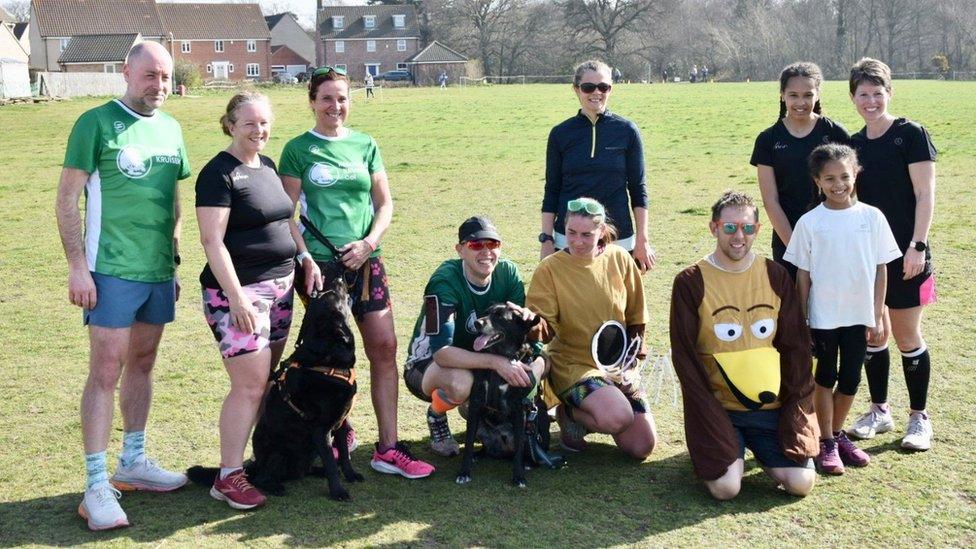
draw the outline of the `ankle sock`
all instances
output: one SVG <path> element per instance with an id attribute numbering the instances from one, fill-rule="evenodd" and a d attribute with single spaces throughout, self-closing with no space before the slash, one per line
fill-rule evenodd
<path id="1" fill-rule="evenodd" d="M 144 456 L 145 452 L 145 431 L 137 431 L 133 432 L 125 432 L 123 438 L 123 449 L 119 459 L 122 465 L 126 467 L 131 467 L 140 458 Z"/>
<path id="2" fill-rule="evenodd" d="M 86 475 L 86 490 L 91 488 L 97 484 L 108 481 L 106 462 L 106 451 L 99 452 L 85 455 Z"/>
<path id="3" fill-rule="evenodd" d="M 864 366 L 869 388 L 870 396 L 873 403 L 883 403 L 887 402 L 888 381 L 890 366 L 890 354 L 887 345 L 883 347 L 874 347 L 868 346 L 865 358 Z"/>
<path id="4" fill-rule="evenodd" d="M 223 480 L 224 479 L 231 474 L 237 471 L 242 470 L 242 467 L 220 467 L 219 479 Z"/>
<path id="5" fill-rule="evenodd" d="M 902 353 L 902 364 L 910 401 L 910 409 L 915 410 L 925 410 L 930 376 L 930 356 L 925 343 L 920 347 L 914 350 Z"/>
<path id="6" fill-rule="evenodd" d="M 435 413 L 438 415 L 443 415 L 452 409 L 457 407 L 462 403 L 458 402 L 455 402 L 447 397 L 446 393 L 441 389 L 435 389 L 431 394 L 431 398 L 432 402 L 430 408 Z"/>

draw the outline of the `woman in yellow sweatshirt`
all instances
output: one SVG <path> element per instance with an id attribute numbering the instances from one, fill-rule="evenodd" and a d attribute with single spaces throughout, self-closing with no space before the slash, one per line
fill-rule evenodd
<path id="1" fill-rule="evenodd" d="M 557 414 L 561 430 L 561 446 L 572 451 L 580 451 L 586 447 L 584 436 L 589 432 L 610 434 L 619 448 L 632 457 L 644 459 L 652 452 L 656 439 L 654 419 L 635 384 L 617 385 L 599 368 L 593 355 L 594 339 L 608 321 L 614 321 L 625 328 L 629 338 L 642 334 L 647 315 L 640 272 L 634 260 L 627 251 L 613 244 L 615 229 L 607 220 L 606 211 L 602 204 L 589 197 L 569 201 L 565 226 L 568 245 L 564 250 L 546 257 L 534 273 L 526 299 L 526 306 L 546 320 L 549 328 L 549 354 L 552 362 L 549 382 L 560 402 Z"/>

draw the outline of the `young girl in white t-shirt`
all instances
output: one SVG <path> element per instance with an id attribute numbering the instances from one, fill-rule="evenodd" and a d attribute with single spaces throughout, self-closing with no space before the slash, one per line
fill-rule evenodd
<path id="1" fill-rule="evenodd" d="M 798 266 L 797 285 L 810 327 L 817 360 L 814 404 L 821 431 L 820 453 L 815 461 L 820 473 L 838 475 L 843 473 L 845 465 L 859 467 L 869 464 L 870 457 L 850 441 L 842 429 L 860 382 L 861 367 L 868 342 L 886 341 L 882 319 L 886 286 L 886 264 L 899 257 L 901 253 L 886 219 L 880 210 L 855 199 L 855 179 L 860 168 L 855 150 L 845 145 L 829 144 L 816 147 L 809 157 L 809 166 L 821 203 L 799 218 L 783 259 Z"/>

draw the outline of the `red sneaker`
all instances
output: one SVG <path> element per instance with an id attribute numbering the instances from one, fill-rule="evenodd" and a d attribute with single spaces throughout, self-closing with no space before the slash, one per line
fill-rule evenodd
<path id="1" fill-rule="evenodd" d="M 209 494 L 215 499 L 227 502 L 230 507 L 240 510 L 248 510 L 263 505 L 266 501 L 266 497 L 248 481 L 242 468 L 222 479 L 218 476 L 215 480 Z"/>
<path id="2" fill-rule="evenodd" d="M 378 449 L 378 442 L 371 462 L 371 467 L 378 472 L 389 474 L 398 474 L 410 479 L 414 479 L 427 477 L 435 471 L 435 467 L 430 464 L 413 457 L 405 443 L 397 442 L 395 447 L 381 453 Z"/>

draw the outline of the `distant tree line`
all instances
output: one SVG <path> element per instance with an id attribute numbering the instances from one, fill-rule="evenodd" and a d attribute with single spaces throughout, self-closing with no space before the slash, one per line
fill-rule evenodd
<path id="1" fill-rule="evenodd" d="M 896 73 L 921 73 L 931 76 L 976 72 L 976 0 L 379 0 L 373 3 L 409 3 L 418 9 L 424 41 L 436 39 L 480 61 L 487 76 L 568 74 L 576 62 L 588 57 L 601 57 L 631 80 L 660 79 L 669 66 L 673 75 L 687 77 L 692 64 L 707 65 L 713 78 L 723 80 L 774 79 L 784 65 L 797 60 L 815 60 L 830 78 L 844 78 L 851 63 L 863 56 L 877 57 L 889 64 Z"/>

